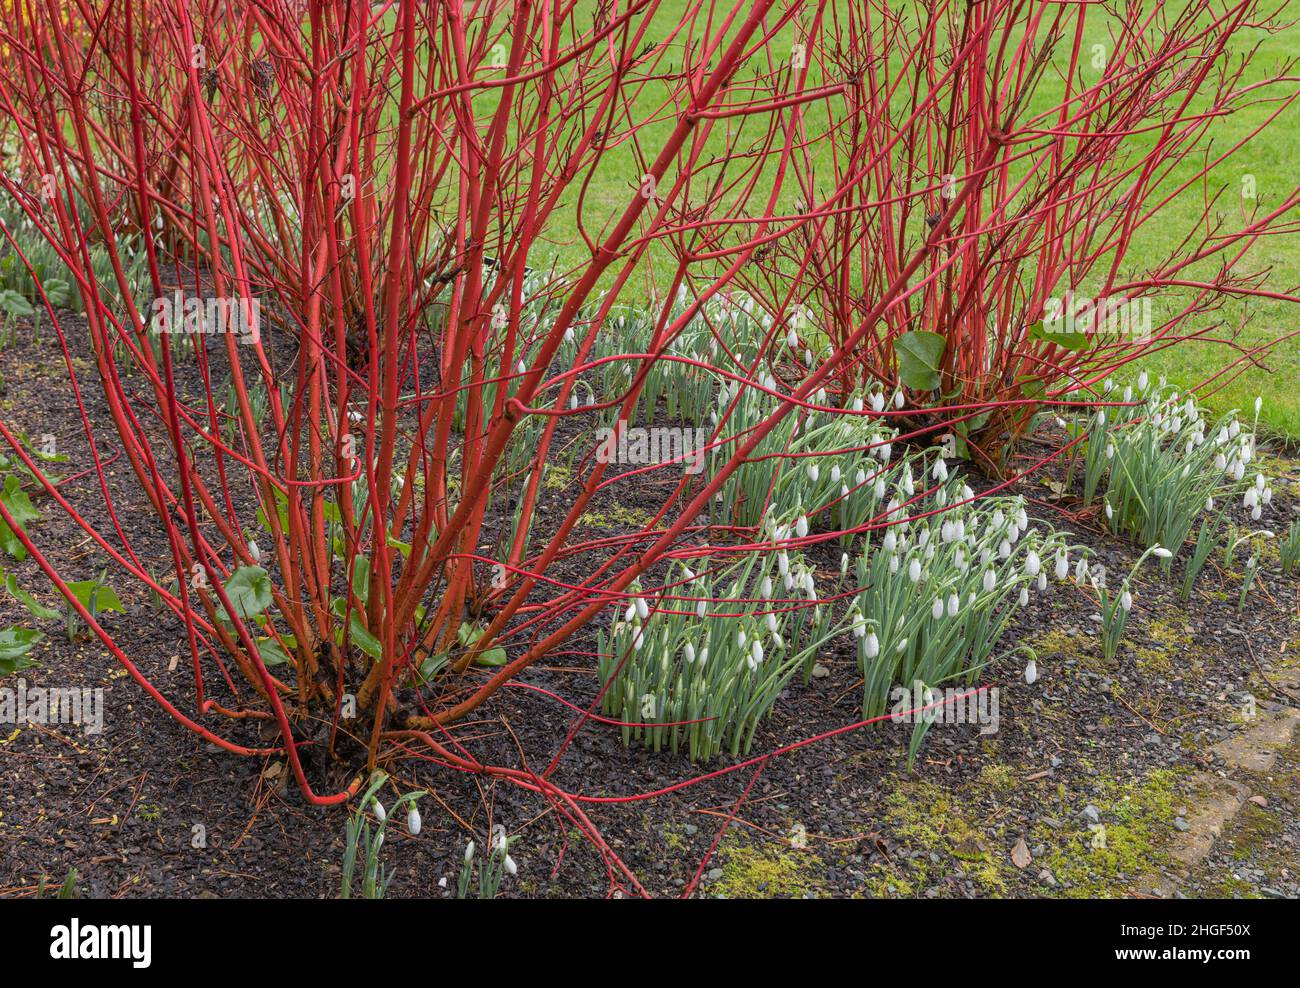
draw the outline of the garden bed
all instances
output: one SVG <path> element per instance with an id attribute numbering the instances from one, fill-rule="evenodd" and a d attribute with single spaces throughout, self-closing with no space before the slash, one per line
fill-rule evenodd
<path id="1" fill-rule="evenodd" d="M 1048 590 L 1049 605 L 1025 611 L 995 654 L 1025 643 L 1037 651 L 1037 682 L 1025 683 L 1023 657 L 1001 659 L 981 677 L 998 691 L 999 726 L 934 724 L 911 772 L 905 765 L 911 725 L 876 723 L 653 798 L 638 798 L 855 722 L 861 716 L 859 673 L 850 638 L 839 638 L 819 656 L 817 675 L 806 685 L 795 679 L 759 727 L 750 756 L 692 765 L 684 756 L 624 747 L 617 729 L 588 722 L 564 752 L 552 780 L 583 797 L 628 797 L 583 807 L 610 847 L 653 895 L 796 896 L 1094 896 L 1150 894 L 1163 878 L 1186 894 L 1297 895 L 1296 749 L 1285 742 L 1272 778 L 1225 762 L 1221 746 L 1281 707 L 1297 705 L 1294 671 L 1300 664 L 1300 584 L 1265 553 L 1244 610 L 1237 609 L 1242 576 L 1214 556 L 1187 604 L 1154 566 L 1139 572 L 1129 627 L 1114 663 L 1103 661 L 1095 598 L 1066 583 Z M 106 703 L 103 734 L 87 735 L 74 727 L 23 725 L 0 738 L 0 894 L 31 894 L 75 869 L 81 894 L 101 896 L 334 896 L 338 890 L 344 816 L 305 804 L 282 758 L 238 758 L 201 743 L 147 698 L 97 640 L 52 633 L 41 640 L 23 677 L 30 686 L 103 688 Z M 540 795 L 428 764 L 416 757 L 387 766 L 402 791 L 428 786 L 419 837 L 390 826 L 383 859 L 396 875 L 389 896 L 453 896 L 465 841 L 499 823 L 518 839 L 511 851 L 520 868 L 501 893 L 529 897 L 606 895 L 614 887 L 599 854 Z M 543 769 L 575 717 L 554 695 L 585 709 L 597 694 L 594 629 L 530 669 L 457 728 L 456 737 L 486 763 Z M 0 355 L 5 420 L 31 436 L 57 432 L 65 494 L 80 507 L 97 501 L 88 448 L 78 429 L 52 330 L 21 332 Z M 134 660 L 184 712 L 193 710 L 193 683 L 181 627 L 155 610 L 144 590 L 120 588 L 124 610 L 103 619 Z M 1062 472 L 1052 467 L 1019 483 L 1033 516 L 1071 533 L 1114 573 L 1125 572 L 1139 554 L 1069 496 L 1056 505 Z M 1222 773 L 1265 800 L 1244 803 L 1222 839 L 1186 879 L 1173 853 L 1205 797 L 1205 781 Z M 167 546 L 127 468 L 119 461 L 106 471 L 119 521 L 158 573 L 169 565 Z M 93 577 L 104 559 L 62 512 L 50 509 L 31 531 L 60 572 Z M 1300 468 L 1264 450 L 1276 495 L 1257 525 L 1282 530 L 1300 513 Z M 631 494 L 612 494 L 583 521 L 595 536 L 635 533 L 646 510 Z M 92 357 L 82 334 L 68 333 L 74 368 L 90 383 Z M 6 566 L 29 590 L 44 585 L 31 560 Z M 93 383 L 82 392 L 92 422 L 103 422 L 107 411 Z M 27 620 L 19 602 L 5 595 L 0 610 L 5 626 Z M 554 484 L 544 497 L 564 505 L 567 492 Z M 826 548 L 817 563 L 832 568 L 839 552 Z M 99 499 L 98 530 L 114 525 Z"/>

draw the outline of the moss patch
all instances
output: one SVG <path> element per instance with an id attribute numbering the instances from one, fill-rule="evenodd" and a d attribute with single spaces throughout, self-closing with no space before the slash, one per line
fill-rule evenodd
<path id="1" fill-rule="evenodd" d="M 1096 831 L 1082 827 L 1074 832 L 1053 830 L 1043 823 L 1034 829 L 1034 839 L 1049 848 L 1041 863 L 1052 872 L 1067 897 L 1106 898 L 1126 895 L 1135 879 L 1158 868 L 1166 859 L 1165 846 L 1171 838 L 1174 813 L 1176 775 L 1168 770 L 1159 770 L 1142 779 L 1126 781 L 1103 779 L 1092 802 L 1099 810 L 1102 829 Z"/>
<path id="2" fill-rule="evenodd" d="M 759 847 L 740 837 L 724 841 L 719 850 L 720 862 L 723 875 L 709 887 L 713 893 L 726 898 L 799 898 L 824 893 L 824 886 L 811 871 L 818 859 L 810 852 Z"/>

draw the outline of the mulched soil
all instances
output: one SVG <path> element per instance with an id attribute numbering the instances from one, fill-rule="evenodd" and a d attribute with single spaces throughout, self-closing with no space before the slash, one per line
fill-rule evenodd
<path id="1" fill-rule="evenodd" d="M 1168 869 L 1163 853 L 1195 795 L 1191 773 L 1221 769 L 1209 747 L 1241 728 L 1240 710 L 1252 689 L 1262 704 L 1282 700 L 1261 692 L 1261 676 L 1299 661 L 1300 580 L 1279 574 L 1276 556 L 1267 556 L 1244 612 L 1236 610 L 1241 574 L 1211 563 L 1188 604 L 1154 565 L 1144 572 L 1125 644 L 1113 666 L 1102 662 L 1095 603 L 1069 585 L 1048 591 L 1049 606 L 1032 607 L 1002 644 L 1031 643 L 1039 653 L 1037 683 L 1025 684 L 1022 658 L 1003 659 L 985 677 L 999 689 L 999 730 L 981 735 L 979 725 L 934 725 L 911 772 L 904 763 L 911 725 L 872 725 L 655 798 L 584 805 L 608 844 L 653 895 L 683 895 L 730 815 L 735 817 L 704 865 L 695 895 L 956 897 L 1141 894 L 1143 876 Z M 27 685 L 103 688 L 106 714 L 103 734 L 30 724 L 0 727 L 0 895 L 31 895 L 75 869 L 82 896 L 329 897 L 337 894 L 345 815 L 306 804 L 281 759 L 238 758 L 198 740 L 148 698 L 95 638 L 72 641 L 47 623 Z M 528 897 L 605 896 L 613 886 L 600 854 L 538 794 L 412 759 L 390 766 L 400 790 L 428 786 L 418 838 L 391 826 L 383 860 L 395 875 L 389 897 L 451 897 L 465 841 L 503 823 L 519 839 L 512 851 L 520 869 L 501 894 Z M 6 424 L 33 437 L 53 432 L 69 461 L 56 469 L 71 478 L 92 464 L 50 326 L 0 351 L 0 407 Z M 682 756 L 625 748 L 615 728 L 587 725 L 562 755 L 552 780 L 582 795 L 635 797 L 736 764 L 729 756 L 699 768 Z M 545 693 L 520 686 L 500 692 L 457 736 L 485 763 L 547 766 L 574 714 Z M 1297 894 L 1299 808 L 1281 783 L 1265 809 L 1277 822 L 1244 865 L 1222 841 L 1187 894 Z M 847 642 L 820 656 L 827 676 L 792 684 L 757 734 L 753 756 L 858 720 L 857 670 Z M 183 711 L 192 712 L 194 695 L 182 628 L 153 609 L 147 595 L 118 581 L 127 612 L 104 618 L 119 643 Z M 1138 553 L 1068 501 L 1056 503 L 1052 469 L 1021 483 L 1034 513 L 1094 548 L 1112 576 L 1126 571 Z M 60 572 L 77 580 L 99 575 L 105 557 L 56 506 L 39 497 L 43 518 L 29 529 Z M 597 692 L 588 633 L 521 679 L 583 707 Z M 115 508 L 138 553 L 162 573 L 170 556 L 123 460 L 107 470 Z M 606 522 L 583 531 L 585 537 L 630 531 L 614 519 L 657 506 L 663 495 L 639 483 L 618 488 L 593 507 Z M 114 436 L 76 320 L 64 320 L 83 399 L 102 443 Z M 1300 515 L 1300 469 L 1272 456 L 1276 495 L 1261 524 L 1279 531 Z M 93 474 L 69 480 L 62 490 L 101 532 L 114 526 Z M 24 587 L 55 604 L 39 568 L 30 561 L 4 563 Z M 0 626 L 33 624 L 25 609 L 3 594 Z M 571 492 L 547 491 L 547 524 L 571 504 Z M 1297 765 L 1294 751 L 1278 766 L 1294 795 Z M 183 367 L 182 389 L 198 395 L 196 370 Z M 252 726 L 232 729 L 214 720 L 211 726 L 254 741 Z M 347 779 L 346 766 L 318 788 Z"/>

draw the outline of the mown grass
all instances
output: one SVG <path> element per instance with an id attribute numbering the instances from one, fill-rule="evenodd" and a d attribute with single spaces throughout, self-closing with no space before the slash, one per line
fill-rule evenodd
<path id="1" fill-rule="evenodd" d="M 1242 208 L 1256 208 L 1262 213 L 1276 207 L 1297 184 L 1296 164 L 1300 161 L 1300 109 L 1292 105 L 1259 135 L 1210 172 L 1207 181 L 1154 212 L 1138 235 L 1126 265 L 1130 277 L 1146 273 L 1143 265 L 1169 257 L 1201 219 L 1204 202 L 1219 196 L 1209 219 L 1241 223 Z M 1188 389 L 1216 377 L 1240 355 L 1221 340 L 1240 332 L 1238 343 L 1254 348 L 1300 328 L 1295 306 L 1275 300 L 1234 300 L 1184 326 L 1182 333 L 1205 331 L 1207 339 L 1188 341 L 1144 357 L 1139 365 Z M 1300 341 L 1289 339 L 1261 358 L 1261 364 L 1230 372 L 1205 389 L 1208 406 L 1216 412 L 1249 407 L 1257 394 L 1265 397 L 1261 423 L 1264 430 L 1300 441 Z M 597 231 L 634 197 L 641 170 L 630 145 L 607 155 L 584 196 L 581 220 L 588 231 Z M 1162 187 L 1170 189 L 1191 179 L 1204 164 L 1247 136 L 1276 110 L 1276 99 L 1294 90 L 1295 83 L 1274 85 L 1260 94 L 1273 98 L 1215 122 L 1203 147 L 1177 164 Z M 1276 73 L 1279 65 L 1300 56 L 1300 26 L 1292 26 L 1273 36 L 1258 30 L 1239 32 L 1232 39 L 1233 61 L 1253 51 L 1253 59 L 1240 84 L 1256 84 Z M 1243 271 L 1269 270 L 1267 288 L 1294 292 L 1300 284 L 1300 234 L 1263 239 L 1240 262 Z M 561 266 L 582 265 L 590 256 L 577 232 L 578 212 L 576 200 L 557 213 L 551 226 L 552 248 Z M 653 36 L 664 37 L 679 25 L 686 0 L 668 0 L 661 6 Z M 1152 318 L 1156 326 L 1187 302 L 1188 292 L 1172 291 L 1154 301 Z M 1101 13 L 1091 17 L 1083 51 L 1111 42 L 1107 23 Z M 667 134 L 672 122 L 662 118 L 640 133 L 640 148 L 653 152 L 656 139 Z M 772 40 L 775 61 L 787 58 L 791 39 L 788 30 Z M 1051 106 L 1057 95 L 1050 76 L 1034 101 L 1038 107 Z M 1187 277 L 1210 276 L 1219 263 L 1216 259 L 1188 269 Z M 663 278 L 667 256 L 650 254 L 648 269 Z M 636 109 L 652 114 L 656 94 L 649 91 Z M 1242 200 L 1243 179 L 1252 178 L 1256 200 Z M 1136 138 L 1137 153 L 1144 153 L 1146 138 Z"/>

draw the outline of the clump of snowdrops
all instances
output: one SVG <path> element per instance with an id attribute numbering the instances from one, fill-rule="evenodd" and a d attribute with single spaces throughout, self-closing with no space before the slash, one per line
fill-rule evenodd
<path id="1" fill-rule="evenodd" d="M 1216 499 L 1240 496 L 1256 521 L 1272 499 L 1272 491 L 1261 473 L 1248 480 L 1248 466 L 1255 457 L 1255 432 L 1262 400 L 1255 401 L 1255 420 L 1250 430 L 1244 429 L 1234 410 L 1211 424 L 1193 397 L 1168 389 L 1162 380 L 1153 386 L 1145 372 L 1118 395 L 1112 382 L 1105 383 L 1103 397 L 1114 404 L 1088 409 L 1076 417 L 1075 429 L 1086 436 L 1082 454 L 1084 502 L 1090 503 L 1102 487 L 1105 514 L 1112 531 L 1128 533 L 1143 544 L 1165 546 L 1175 553 L 1184 543 L 1202 512 L 1213 512 Z"/>
<path id="2" fill-rule="evenodd" d="M 1101 611 L 1103 634 L 1103 654 L 1108 663 L 1114 659 L 1124 632 L 1133 603 L 1132 582 L 1145 560 L 1152 555 L 1165 560 L 1170 559 L 1173 554 L 1170 550 L 1159 545 L 1152 545 L 1143 552 L 1121 584 L 1117 593 L 1113 593 L 1102 577 L 1095 578 L 1094 583 Z"/>
<path id="3" fill-rule="evenodd" d="M 340 898 L 347 899 L 352 897 L 355 871 L 359 858 L 363 864 L 361 898 L 382 900 L 394 877 L 380 861 L 380 853 L 384 843 L 386 828 L 391 818 L 390 814 L 376 794 L 388 780 L 387 774 L 379 770 L 372 774 L 369 785 L 349 817 L 345 831 L 345 849 L 341 869 Z M 418 835 L 423 827 L 416 801 L 423 796 L 424 792 L 410 792 L 401 796 L 392 807 L 392 813 L 406 812 L 406 822 L 409 833 L 414 836 Z"/>
<path id="4" fill-rule="evenodd" d="M 936 487 L 927 498 L 913 502 L 912 493 L 922 482 L 913 477 L 912 462 L 903 462 L 890 478 L 893 495 L 879 529 L 857 560 L 855 574 L 859 588 L 848 613 L 863 678 L 862 714 L 867 718 L 883 715 L 893 688 L 918 683 L 928 689 L 958 682 L 973 683 L 976 673 L 990 661 L 998 641 L 1011 619 L 1049 586 L 1052 577 L 1061 582 L 1070 578 L 1072 548 L 1063 535 L 1031 526 L 1022 497 L 977 498 L 938 458 L 931 462 L 927 474 Z"/>
<path id="5" fill-rule="evenodd" d="M 791 525 L 772 521 L 770 546 L 730 565 L 704 558 L 674 565 L 667 586 L 652 600 L 633 585 L 627 607 L 615 614 L 609 633 L 598 634 L 598 670 L 604 690 L 603 712 L 621 721 L 625 744 L 635 740 L 654 750 L 686 751 L 693 761 L 705 760 L 726 749 L 733 755 L 748 752 L 758 725 L 796 672 L 810 669 L 817 652 L 836 632 L 829 609 L 819 605 L 816 575 L 800 552 L 782 547 L 792 534 L 807 533 L 802 517 Z"/>

